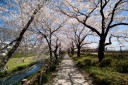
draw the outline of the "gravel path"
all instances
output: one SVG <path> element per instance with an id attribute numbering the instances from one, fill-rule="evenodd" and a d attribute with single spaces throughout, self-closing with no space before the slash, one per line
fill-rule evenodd
<path id="1" fill-rule="evenodd" d="M 60 65 L 58 69 L 58 72 L 54 73 L 55 77 L 51 80 L 53 81 L 49 81 L 51 82 L 47 85 L 89 85 L 87 81 L 88 80 L 85 80 L 83 76 L 78 70 L 71 58 L 67 55 L 65 55 L 63 60 Z"/>

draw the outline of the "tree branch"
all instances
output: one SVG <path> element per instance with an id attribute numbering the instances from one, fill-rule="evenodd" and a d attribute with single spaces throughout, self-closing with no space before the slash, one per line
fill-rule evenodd
<path id="1" fill-rule="evenodd" d="M 111 40 L 112 34 L 109 38 L 109 43 L 105 43 L 105 46 L 112 44 Z"/>
<path id="2" fill-rule="evenodd" d="M 114 24 L 109 27 L 111 28 L 121 25 L 128 25 L 128 23 L 116 23 L 118 24 Z"/>

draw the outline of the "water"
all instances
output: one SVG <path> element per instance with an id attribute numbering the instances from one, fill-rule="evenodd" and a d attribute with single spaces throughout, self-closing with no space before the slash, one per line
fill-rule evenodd
<path id="1" fill-rule="evenodd" d="M 10 76 L 10 77 L 7 78 L 3 80 L 0 80 L 0 85 L 16 85 L 20 82 L 23 81 L 21 80 L 27 77 L 40 70 L 44 65 L 44 63 L 38 63 L 34 65 L 28 69 L 22 71 Z"/>

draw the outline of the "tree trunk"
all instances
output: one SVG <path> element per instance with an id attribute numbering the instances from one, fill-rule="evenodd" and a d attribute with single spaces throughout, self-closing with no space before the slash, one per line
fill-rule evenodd
<path id="1" fill-rule="evenodd" d="M 1 60 L 0 64 L 0 68 L 3 68 L 6 64 L 12 55 L 16 50 L 19 46 L 24 34 L 28 28 L 29 26 L 32 22 L 34 18 L 35 17 L 31 17 L 31 18 L 26 25 L 22 30 L 19 36 L 16 40 L 16 42 L 14 46 L 13 46 L 11 50 L 9 50 L 6 56 Z"/>
<path id="2" fill-rule="evenodd" d="M 77 57 L 80 57 L 80 49 L 81 49 L 79 45 L 78 47 L 77 50 L 78 48 L 77 53 Z"/>
<path id="3" fill-rule="evenodd" d="M 73 57 L 74 54 L 74 48 L 71 48 L 71 53 Z"/>
<path id="4" fill-rule="evenodd" d="M 104 56 L 104 49 L 105 45 L 104 47 L 105 39 L 100 39 L 99 43 L 98 54 L 99 62 L 101 62 L 103 60 Z"/>
<path id="5" fill-rule="evenodd" d="M 74 45 L 72 41 L 71 46 L 72 46 L 71 49 L 71 53 L 73 57 L 74 54 Z"/>
<path id="6" fill-rule="evenodd" d="M 15 46 L 14 44 L 12 48 L 13 49 L 10 49 L 5 57 L 1 60 L 0 65 L 0 69 L 3 68 L 11 57 L 12 55 L 16 50 L 19 46 L 24 35 L 30 25 L 34 19 L 34 17 L 38 12 L 41 8 L 40 6 L 39 8 L 34 10 L 33 14 L 28 22 L 22 30 L 20 34 L 19 35 L 19 36 L 16 40 Z"/>
<path id="7" fill-rule="evenodd" d="M 58 58 L 57 51 L 54 51 L 55 61 L 56 65 L 58 62 Z"/>
<path id="8" fill-rule="evenodd" d="M 52 52 L 51 45 L 49 46 L 50 56 L 50 63 L 52 60 Z"/>
<path id="9" fill-rule="evenodd" d="M 54 53 L 56 60 L 58 60 L 58 56 L 56 52 Z"/>

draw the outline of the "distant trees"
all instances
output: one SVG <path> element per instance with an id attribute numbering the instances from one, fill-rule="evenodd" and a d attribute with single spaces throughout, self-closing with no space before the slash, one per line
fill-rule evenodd
<path id="1" fill-rule="evenodd" d="M 62 19 L 58 17 L 56 13 L 55 14 L 53 10 L 53 12 L 48 12 L 46 11 L 44 14 L 42 11 L 42 14 L 38 16 L 39 17 L 35 19 L 33 24 L 32 27 L 32 31 L 37 34 L 44 39 L 45 39 L 45 40 L 47 43 L 49 49 L 50 57 L 50 61 L 54 60 L 53 59 L 53 55 L 52 54 L 53 51 L 52 46 L 53 41 L 54 42 L 53 38 L 60 28 L 64 25 L 65 19 L 64 18 Z M 57 47 L 55 51 L 58 50 L 58 45 L 57 42 L 58 44 L 58 39 L 56 43 L 57 45 L 56 45 Z M 47 9 L 45 10 L 50 10 L 51 9 Z"/>
<path id="2" fill-rule="evenodd" d="M 74 55 L 75 53 L 75 49 L 76 49 L 73 41 L 71 39 L 71 41 L 69 45 L 70 49 L 69 49 L 71 54 Z"/>
<path id="3" fill-rule="evenodd" d="M 90 29 L 93 32 L 99 36 L 99 41 L 98 54 L 99 62 L 101 62 L 104 57 L 104 52 L 105 46 L 111 44 L 111 42 L 107 43 L 106 42 L 106 38 L 109 37 L 108 35 L 110 31 L 114 28 L 118 28 L 116 27 L 123 25 L 128 25 L 127 16 L 128 18 L 128 16 L 124 14 L 126 12 L 127 14 L 128 6 L 127 8 L 128 1 L 126 0 L 95 0 L 90 0 L 84 1 L 86 0 L 80 1 L 76 0 L 72 1 L 71 0 L 67 0 L 65 1 L 64 1 L 63 5 L 61 4 L 63 6 L 59 6 L 59 10 L 64 14 L 71 18 L 75 18 L 76 19 L 86 27 Z M 66 8 L 63 8 L 64 7 Z"/>
<path id="4" fill-rule="evenodd" d="M 77 57 L 80 57 L 81 49 L 84 45 L 89 44 L 91 44 L 91 42 L 89 43 L 88 41 L 84 41 L 86 40 L 84 39 L 92 33 L 90 31 L 86 29 L 86 27 L 78 23 L 73 24 L 75 23 L 71 24 L 70 24 L 68 28 L 69 30 L 70 28 L 70 32 L 68 33 L 66 33 L 68 39 L 71 39 L 68 41 L 72 41 L 70 42 L 70 46 L 71 48 L 70 49 L 73 56 L 74 53 L 75 48 L 77 51 Z"/>

